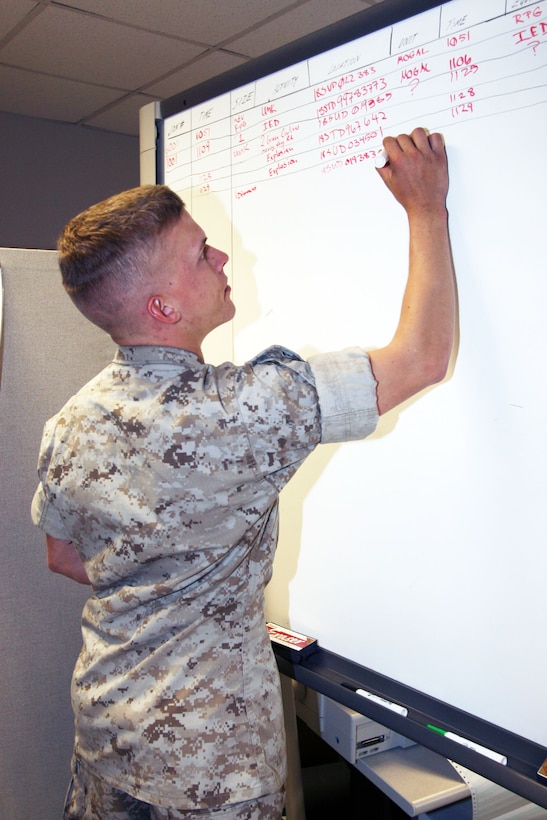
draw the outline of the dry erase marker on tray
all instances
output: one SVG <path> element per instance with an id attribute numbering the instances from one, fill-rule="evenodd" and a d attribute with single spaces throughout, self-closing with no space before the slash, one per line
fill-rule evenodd
<path id="1" fill-rule="evenodd" d="M 450 731 L 447 731 L 432 725 L 428 723 L 427 728 L 459 744 L 503 765 L 507 765 L 507 757 L 499 753 L 485 747 L 466 738 L 460 736 Z"/>
<path id="2" fill-rule="evenodd" d="M 406 707 L 388 700 L 376 694 L 361 688 L 355 687 L 344 682 L 341 685 L 372 702 L 398 714 L 405 717 L 408 715 L 408 710 Z"/>
<path id="3" fill-rule="evenodd" d="M 293 662 L 297 663 L 312 654 L 317 648 L 317 640 L 271 622 L 266 624 L 270 639 L 275 646 L 276 653 L 285 658 Z"/>

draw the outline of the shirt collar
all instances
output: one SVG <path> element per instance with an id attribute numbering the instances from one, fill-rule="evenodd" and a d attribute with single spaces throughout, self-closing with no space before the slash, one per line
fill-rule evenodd
<path id="1" fill-rule="evenodd" d="M 142 345 L 138 346 L 122 346 L 118 347 L 114 360 L 116 363 L 135 364 L 149 364 L 165 362 L 169 363 L 193 365 L 202 365 L 203 363 L 198 356 L 194 353 L 184 349 L 151 345 Z"/>

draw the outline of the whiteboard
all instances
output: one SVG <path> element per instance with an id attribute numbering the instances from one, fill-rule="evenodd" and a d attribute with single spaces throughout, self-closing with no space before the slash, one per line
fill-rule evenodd
<path id="1" fill-rule="evenodd" d="M 216 332 L 206 353 L 209 360 L 244 360 L 274 342 L 291 347 L 303 355 L 359 344 L 369 349 L 387 344 L 395 328 L 407 269 L 407 220 L 375 172 L 374 161 L 384 138 L 422 125 L 444 133 L 450 165 L 450 226 L 459 293 L 459 338 L 453 364 L 444 382 L 382 418 L 377 432 L 367 441 L 319 448 L 282 494 L 281 537 L 268 596 L 268 618 L 319 638 L 320 646 L 547 747 L 545 708 L 546 655 L 540 631 L 545 615 L 547 565 L 545 375 L 547 281 L 545 259 L 547 152 L 547 2 L 451 0 L 238 86 L 169 112 L 163 119 L 162 179 L 179 193 L 212 242 L 231 254 L 230 273 L 237 313 L 233 324 Z"/>

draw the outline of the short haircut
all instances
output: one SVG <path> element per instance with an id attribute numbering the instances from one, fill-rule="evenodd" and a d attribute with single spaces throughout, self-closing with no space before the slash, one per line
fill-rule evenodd
<path id="1" fill-rule="evenodd" d="M 162 234 L 180 219 L 184 204 L 178 195 L 165 185 L 145 185 L 125 191 L 94 205 L 72 219 L 62 231 L 57 244 L 63 285 L 77 307 L 87 318 L 110 333 L 129 318 L 122 313 L 128 296 L 136 293 L 150 275 L 150 268 Z"/>

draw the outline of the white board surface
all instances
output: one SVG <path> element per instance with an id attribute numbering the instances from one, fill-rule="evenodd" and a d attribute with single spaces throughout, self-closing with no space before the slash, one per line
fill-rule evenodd
<path id="1" fill-rule="evenodd" d="M 407 132 L 419 124 L 444 133 L 450 164 L 450 226 L 458 282 L 460 337 L 454 366 L 444 383 L 383 418 L 376 434 L 365 442 L 320 448 L 283 493 L 281 538 L 268 600 L 268 618 L 319 638 L 321 646 L 536 742 L 547 745 L 544 698 L 547 663 L 540 627 L 545 620 L 547 455 L 545 364 L 547 285 L 545 234 L 547 227 L 547 2 L 454 0 L 169 117 L 164 120 L 164 181 L 179 192 L 213 244 L 231 253 L 230 273 L 238 312 L 233 325 L 219 332 L 207 351 L 209 359 L 242 361 L 275 342 L 304 354 L 360 344 L 367 348 L 385 345 L 395 329 L 406 274 L 407 238 L 404 214 L 376 175 L 374 161 L 384 135 Z"/>

